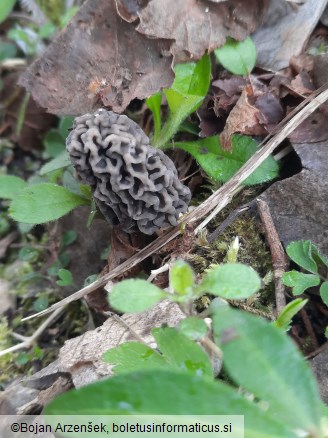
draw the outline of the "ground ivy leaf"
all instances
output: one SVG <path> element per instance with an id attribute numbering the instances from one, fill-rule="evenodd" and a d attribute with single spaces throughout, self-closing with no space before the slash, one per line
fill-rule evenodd
<path id="1" fill-rule="evenodd" d="M 26 187 L 12 202 L 10 206 L 10 216 L 17 221 L 32 224 L 40 224 L 55 220 L 66 214 L 73 209 L 81 205 L 88 204 L 88 201 L 81 197 L 72 193 L 65 188 L 52 183 L 42 183 Z"/>
<path id="2" fill-rule="evenodd" d="M 214 295 L 230 299 L 242 299 L 247 298 L 260 289 L 261 283 L 261 279 L 254 269 L 240 263 L 228 263 L 217 266 L 206 273 L 199 287 L 199 290 L 209 292 Z"/>
<path id="3" fill-rule="evenodd" d="M 10 13 L 14 6 L 16 2 L 16 0 L 3 0 L 1 1 L 0 10 L 0 23 L 2 23 L 7 17 Z"/>
<path id="4" fill-rule="evenodd" d="M 213 372 L 211 362 L 209 357 L 199 345 L 174 328 L 167 327 L 165 328 L 153 329 L 152 333 L 156 341 L 158 347 L 162 353 L 166 361 L 171 365 L 198 376 L 206 375 L 207 376 L 213 377 Z"/>
<path id="5" fill-rule="evenodd" d="M 299 241 L 292 242 L 287 246 L 286 251 L 291 260 L 292 260 L 296 263 L 301 267 L 308 271 L 313 273 L 317 273 L 317 265 L 312 255 L 312 244 L 310 240 L 301 240 Z"/>
<path id="6" fill-rule="evenodd" d="M 320 284 L 320 276 L 313 274 L 307 274 L 294 270 L 293 271 L 285 272 L 282 277 L 283 283 L 287 286 L 292 287 L 292 292 L 294 296 L 300 295 L 308 288 L 316 286 Z"/>
<path id="7" fill-rule="evenodd" d="M 287 426 L 297 430 L 311 431 L 315 435 L 320 423 L 321 411 L 321 400 L 315 379 L 304 358 L 293 342 L 281 331 L 266 321 L 247 313 L 226 306 L 216 309 L 213 315 L 213 329 L 216 341 L 223 350 L 225 369 L 237 385 L 252 393 L 258 398 L 268 403 L 269 406 L 267 412 L 284 421 Z"/>
<path id="8" fill-rule="evenodd" d="M 59 280 L 56 281 L 56 283 L 60 286 L 68 286 L 72 284 L 73 283 L 73 279 L 72 274 L 69 270 L 65 269 L 61 268 L 63 269 L 59 269 L 58 274 Z"/>
<path id="9" fill-rule="evenodd" d="M 256 48 L 254 43 L 250 37 L 248 37 L 242 41 L 238 41 L 228 37 L 226 42 L 223 46 L 219 48 L 214 51 L 215 55 L 218 60 L 226 69 L 234 74 L 239 75 L 246 75 L 252 71 L 255 65 L 256 61 Z"/>
<path id="10" fill-rule="evenodd" d="M 164 299 L 167 295 L 163 290 L 144 280 L 138 279 L 127 279 L 129 280 L 124 280 L 116 284 L 112 289 L 109 295 L 109 302 L 111 306 L 120 311 L 130 313 L 141 312 L 153 306 L 160 301 Z"/>
<path id="11" fill-rule="evenodd" d="M 188 317 L 179 322 L 177 329 L 187 337 L 193 340 L 198 340 L 202 339 L 206 335 L 208 331 L 208 327 L 204 321 L 203 320 L 196 317 Z"/>
<path id="12" fill-rule="evenodd" d="M 273 419 L 264 411 L 254 404 L 247 400 L 233 388 L 222 382 L 205 377 L 200 377 L 176 371 L 157 370 L 147 370 L 126 374 L 97 382 L 79 389 L 66 392 L 49 403 L 45 409 L 45 415 L 112 415 L 132 415 L 194 415 L 196 423 L 199 415 L 245 415 L 245 438 L 296 438 L 296 434 L 284 425 Z"/>
<path id="13" fill-rule="evenodd" d="M 232 136 L 232 152 L 223 150 L 218 136 L 208 137 L 208 138 L 192 142 L 176 142 L 175 147 L 182 149 L 188 152 L 193 156 L 208 175 L 214 179 L 223 182 L 228 181 L 252 156 L 258 149 L 257 144 L 251 137 L 238 135 Z M 254 185 L 268 181 L 278 176 L 279 167 L 276 161 L 270 155 L 244 182 L 245 185 Z"/>
<path id="14" fill-rule="evenodd" d="M 170 271 L 170 283 L 177 294 L 182 295 L 188 295 L 191 291 L 194 284 L 194 275 L 190 265 L 182 260 L 179 260 L 175 262 Z"/>
<path id="15" fill-rule="evenodd" d="M 64 151 L 47 163 L 41 167 L 40 171 L 40 175 L 42 176 L 52 171 L 68 167 L 72 164 L 69 155 L 67 151 Z"/>
<path id="16" fill-rule="evenodd" d="M 145 369 L 169 367 L 168 365 L 162 356 L 151 348 L 144 344 L 136 342 L 127 342 L 119 346 L 111 349 L 104 353 L 103 358 L 107 363 L 114 364 L 114 373 L 117 374 Z"/>
<path id="17" fill-rule="evenodd" d="M 12 199 L 16 198 L 19 193 L 26 187 L 27 187 L 27 183 L 22 179 L 16 176 L 12 175 L 1 175 L 0 178 L 0 198 L 8 199 Z"/>
<path id="18" fill-rule="evenodd" d="M 328 306 L 328 281 L 324 281 L 326 282 L 323 282 L 320 288 L 320 295 L 322 299 L 326 306 Z"/>

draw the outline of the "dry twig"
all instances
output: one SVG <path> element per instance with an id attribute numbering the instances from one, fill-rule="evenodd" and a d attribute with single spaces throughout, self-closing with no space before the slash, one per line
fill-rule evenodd
<path id="1" fill-rule="evenodd" d="M 286 305 L 285 288 L 282 281 L 282 277 L 286 269 L 288 264 L 286 256 L 278 234 L 275 227 L 268 205 L 264 200 L 258 198 L 257 202 L 258 210 L 264 229 L 272 258 L 274 275 L 275 285 L 275 292 L 277 317 Z"/>

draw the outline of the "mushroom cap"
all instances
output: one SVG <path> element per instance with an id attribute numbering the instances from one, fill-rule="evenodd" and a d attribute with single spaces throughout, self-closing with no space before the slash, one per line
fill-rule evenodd
<path id="1" fill-rule="evenodd" d="M 66 140 L 66 148 L 70 155 L 71 160 L 82 183 L 90 185 L 97 204 L 107 221 L 115 225 L 120 224 L 125 231 L 132 232 L 139 230 L 144 233 L 150 235 L 162 227 L 175 226 L 180 213 L 186 213 L 191 197 L 190 190 L 179 181 L 177 171 L 171 159 L 160 150 L 152 147 L 149 143 L 149 139 L 140 127 L 125 115 L 120 115 L 103 108 L 92 114 L 87 114 L 76 118 L 73 125 L 73 129 Z"/>

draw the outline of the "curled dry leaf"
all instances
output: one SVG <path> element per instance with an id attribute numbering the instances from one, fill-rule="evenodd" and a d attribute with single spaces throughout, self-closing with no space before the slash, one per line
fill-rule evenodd
<path id="1" fill-rule="evenodd" d="M 169 41 L 149 39 L 135 30 L 134 26 L 129 24 L 117 15 L 114 0 L 88 0 L 82 6 L 79 11 L 64 31 L 60 33 L 41 58 L 35 61 L 20 79 L 20 84 L 26 87 L 40 105 L 47 108 L 49 112 L 57 114 L 74 115 L 92 111 L 99 107 L 100 99 L 105 106 L 110 106 L 117 112 L 122 112 L 133 98 L 145 98 L 156 92 L 162 87 L 169 87 L 173 80 L 173 73 L 171 69 L 172 57 L 163 57 L 163 51 L 167 52 L 170 46 Z"/>
<path id="2" fill-rule="evenodd" d="M 262 135 L 266 133 L 266 131 L 263 126 L 259 124 L 260 116 L 260 110 L 250 103 L 250 98 L 254 96 L 252 87 L 248 84 L 244 89 L 237 103 L 230 113 L 223 131 L 220 136 L 222 147 L 226 150 L 232 151 L 231 137 L 233 133 L 239 132 L 248 135 Z"/>
<path id="3" fill-rule="evenodd" d="M 112 366 L 104 361 L 102 357 L 107 350 L 129 341 L 138 341 L 133 335 L 132 330 L 136 333 L 149 345 L 153 345 L 154 341 L 151 331 L 154 327 L 160 327 L 164 325 L 171 326 L 175 326 L 185 317 L 177 304 L 166 300 L 164 300 L 152 308 L 144 312 L 136 314 L 126 314 L 121 317 L 121 320 L 114 316 L 106 320 L 102 326 L 73 339 L 68 340 L 61 349 L 59 354 L 60 364 L 64 371 L 70 373 L 75 386 L 78 388 L 97 380 L 106 376 L 112 375 Z"/>
<path id="4" fill-rule="evenodd" d="M 151 38 L 161 38 L 173 40 L 170 50 L 177 62 L 186 61 L 193 59 L 200 59 L 206 50 L 210 52 L 224 44 L 227 36 L 239 40 L 243 40 L 259 26 L 266 15 L 269 1 L 250 0 L 243 2 L 236 0 L 231 0 L 223 2 L 213 1 L 185 0 L 156 0 L 139 2 L 135 0 L 115 0 L 118 12 L 123 19 L 131 23 L 138 18 L 140 20 L 137 27 L 137 31 Z"/>

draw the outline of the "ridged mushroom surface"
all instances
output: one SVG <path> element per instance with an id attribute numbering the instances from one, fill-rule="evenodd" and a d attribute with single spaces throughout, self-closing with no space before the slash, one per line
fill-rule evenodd
<path id="1" fill-rule="evenodd" d="M 114 224 L 120 224 L 125 231 L 132 232 L 137 230 L 150 235 L 160 228 L 177 225 L 179 214 L 187 211 L 191 196 L 190 190 L 179 181 L 176 169 L 171 159 L 161 151 L 150 146 L 149 139 L 140 127 L 125 115 L 121 115 L 102 109 L 92 114 L 88 114 L 75 118 L 73 129 L 66 140 L 66 147 L 72 162 L 82 183 L 91 185 L 94 197 L 101 211 L 107 220 Z"/>

